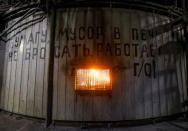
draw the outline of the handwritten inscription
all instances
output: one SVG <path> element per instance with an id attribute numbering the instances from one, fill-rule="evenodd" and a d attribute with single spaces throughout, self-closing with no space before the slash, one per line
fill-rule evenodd
<path id="1" fill-rule="evenodd" d="M 9 43 L 8 58 L 9 61 L 17 61 L 18 59 L 18 52 L 20 52 L 24 54 L 24 60 L 36 59 L 38 55 L 40 59 L 45 59 L 46 57 L 46 47 L 44 46 L 39 46 L 39 44 L 45 43 L 47 42 L 47 30 L 42 30 L 41 32 L 37 32 L 33 33 L 34 32 L 29 33 L 27 37 L 26 34 L 21 34 L 17 36 L 16 36 L 7 43 Z M 42 44 L 44 45 L 46 44 Z"/>
<path id="2" fill-rule="evenodd" d="M 110 32 L 107 32 L 105 28 L 98 26 L 95 27 L 91 26 L 86 27 L 84 26 L 73 28 L 60 28 L 57 33 L 55 40 L 57 44 L 55 44 L 55 50 L 54 57 L 60 59 L 76 57 L 103 56 L 122 57 L 123 55 L 125 60 L 127 56 L 132 58 L 134 71 L 133 74 L 135 77 L 139 77 L 142 72 L 148 77 L 155 77 L 156 67 L 156 63 L 154 59 L 155 55 L 160 55 L 159 47 L 157 47 L 156 41 L 151 41 L 159 35 L 157 31 L 151 30 L 132 28 L 128 34 L 130 38 L 127 40 L 130 41 L 124 43 L 122 38 L 128 35 L 122 33 L 120 27 L 111 27 Z M 23 41 L 24 45 L 23 54 L 24 55 L 23 60 L 29 60 L 38 58 L 41 59 L 46 59 L 46 47 L 44 43 L 39 49 L 39 44 L 47 42 L 47 30 L 43 30 L 40 32 L 32 32 L 26 36 L 25 34 L 14 37 L 14 39 L 10 40 L 8 55 L 9 57 L 9 61 L 17 61 L 22 41 Z M 177 33 L 171 32 L 172 36 Z M 145 61 L 139 60 L 140 59 L 144 59 Z M 87 41 L 93 41 L 91 43 Z M 135 57 L 137 61 L 134 61 Z"/>

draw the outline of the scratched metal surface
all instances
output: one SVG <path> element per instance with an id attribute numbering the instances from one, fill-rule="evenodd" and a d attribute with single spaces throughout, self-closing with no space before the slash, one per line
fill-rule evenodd
<path id="1" fill-rule="evenodd" d="M 185 63 L 185 56 L 182 52 L 182 48 L 170 41 L 176 41 L 178 36 L 177 32 L 183 33 L 174 29 L 174 33 L 168 32 L 160 34 L 151 29 L 160 25 L 170 22 L 170 18 L 149 12 L 144 12 L 135 10 L 100 8 L 73 8 L 71 9 L 62 9 L 57 11 L 56 28 L 54 71 L 53 110 L 53 120 L 93 121 L 104 121 L 131 120 L 149 118 L 174 114 L 185 110 L 181 105 L 187 98 L 186 90 Z M 49 39 L 48 23 L 47 19 L 43 19 L 42 21 L 27 28 L 21 27 L 11 32 L 8 36 L 6 46 L 3 77 L 3 85 L 1 89 L 1 108 L 10 112 L 37 117 L 44 118 L 46 113 L 46 101 L 48 61 Z M 112 91 L 111 95 L 92 95 L 90 94 L 82 95 L 75 93 L 74 86 L 74 69 L 78 67 L 88 67 L 95 65 L 108 67 L 112 69 Z M 21 25 L 40 16 L 30 16 L 18 24 L 17 26 Z M 14 25 L 15 20 L 8 22 L 8 26 Z"/>
<path id="2" fill-rule="evenodd" d="M 145 12 L 133 10 L 102 8 L 70 8 L 68 9 L 59 9 L 57 13 L 55 53 L 54 74 L 53 116 L 54 120 L 94 121 L 132 120 L 149 118 L 174 114 L 184 110 L 180 103 L 186 99 L 187 95 L 185 91 L 186 87 L 184 70 L 185 70 L 184 62 L 185 58 L 179 45 L 168 43 L 178 38 L 173 36 L 171 32 L 167 32 L 160 34 L 151 28 L 170 22 L 170 18 L 149 12 Z M 101 95 L 97 96 L 89 94 L 89 93 L 83 96 L 74 92 L 74 77 L 73 73 L 75 68 L 82 67 L 88 67 L 93 65 L 104 66 L 112 69 L 112 91 L 111 96 Z"/>
<path id="3" fill-rule="evenodd" d="M 31 116 L 39 117 L 44 118 L 46 114 L 46 106 L 47 76 L 48 49 L 47 26 L 47 19 L 41 19 L 41 21 L 33 21 L 41 16 L 36 13 L 26 18 L 15 26 L 14 25 L 15 30 L 11 31 L 7 36 L 6 48 L 4 68 L 3 83 L 1 90 L 1 108 L 10 112 Z M 8 27 L 14 24 L 14 23 L 21 18 L 17 18 L 12 20 L 8 23 Z"/>

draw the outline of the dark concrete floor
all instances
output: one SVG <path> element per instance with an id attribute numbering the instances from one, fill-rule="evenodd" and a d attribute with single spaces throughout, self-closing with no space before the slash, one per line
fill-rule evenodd
<path id="1" fill-rule="evenodd" d="M 153 124 L 138 126 L 125 127 L 107 128 L 103 128 L 89 127 L 85 129 L 84 129 L 81 127 L 60 126 L 50 126 L 49 128 L 45 128 L 44 124 L 44 120 L 35 119 L 33 118 L 29 118 L 9 113 L 2 111 L 0 113 L 0 131 L 103 131 L 107 130 L 112 131 L 188 131 L 188 120 L 182 119 L 175 120 L 166 122 L 164 122 Z"/>

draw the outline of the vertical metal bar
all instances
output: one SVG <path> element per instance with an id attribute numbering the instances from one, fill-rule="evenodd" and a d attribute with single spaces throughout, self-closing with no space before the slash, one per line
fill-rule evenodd
<path id="1" fill-rule="evenodd" d="M 55 30 L 56 24 L 55 26 L 56 20 L 56 10 L 53 4 L 48 4 L 52 6 L 49 8 L 48 17 L 49 19 L 50 27 L 47 28 L 50 28 L 50 33 L 49 38 L 50 36 L 49 45 L 50 43 L 49 48 L 49 53 L 48 70 L 48 81 L 47 98 L 47 106 L 46 123 L 46 127 L 48 127 L 52 122 L 52 117 L 53 95 L 53 79 L 54 63 L 54 53 L 55 37 Z"/>
<path id="2" fill-rule="evenodd" d="M 186 49 L 185 51 L 186 55 L 186 74 L 187 72 L 186 77 L 187 91 L 187 96 L 188 94 L 188 28 L 187 30 L 188 22 L 188 4 L 187 6 L 188 2 L 187 0 L 183 0 L 183 13 L 184 27 L 185 42 L 186 47 L 185 45 Z M 188 100 L 186 100 L 186 103 L 188 103 Z M 187 104 L 186 106 L 188 106 Z M 188 118 L 188 115 L 187 116 Z"/>

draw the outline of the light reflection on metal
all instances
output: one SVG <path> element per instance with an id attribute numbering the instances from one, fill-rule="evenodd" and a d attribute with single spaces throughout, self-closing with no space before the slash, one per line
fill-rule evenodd
<path id="1" fill-rule="evenodd" d="M 108 91 L 112 89 L 111 84 L 110 69 L 95 69 L 91 68 L 93 69 L 76 69 L 75 80 L 75 90 L 82 90 L 80 91 L 87 90 L 101 90 L 103 91 L 108 90 Z"/>
<path id="2" fill-rule="evenodd" d="M 23 48 L 24 40 L 22 38 L 21 43 L 19 49 L 21 53 L 23 52 Z"/>

